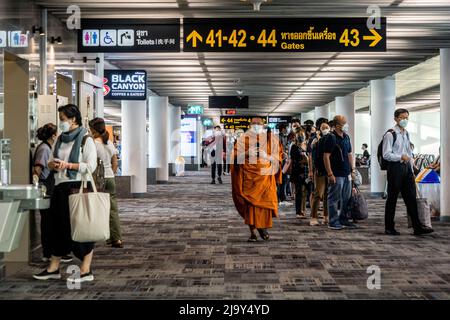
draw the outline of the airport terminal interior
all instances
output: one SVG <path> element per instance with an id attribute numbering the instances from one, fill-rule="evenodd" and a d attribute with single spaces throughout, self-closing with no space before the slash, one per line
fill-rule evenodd
<path id="1" fill-rule="evenodd" d="M 135 0 L 0 0 L 0 299 L 91 300 L 134 299 L 271 299 L 281 300 L 412 299 L 450 300 L 450 157 L 450 59 L 450 0 Z M 240 141 L 257 133 L 279 142 L 281 159 L 272 151 L 254 153 L 278 169 L 265 177 L 254 173 L 251 164 L 238 163 Z M 323 153 L 325 193 L 318 201 L 318 219 L 311 214 L 320 175 L 315 160 L 303 165 L 298 173 L 292 148 L 312 159 L 317 156 L 320 142 L 325 140 Z M 93 159 L 95 168 L 90 185 L 108 198 L 105 207 L 98 206 L 103 198 L 82 197 L 96 192 L 81 193 L 61 186 L 76 182 Z M 102 214 L 108 234 L 79 236 L 74 229 L 87 230 L 73 212 Z M 344 198 L 332 199 L 336 181 L 349 182 L 349 221 L 342 225 L 333 221 L 334 206 L 344 212 Z M 398 167 L 412 172 L 409 180 L 401 178 L 391 162 L 383 169 L 385 151 L 387 135 L 393 136 L 392 153 L 398 144 Z M 329 173 L 325 155 L 329 155 L 331 171 L 336 150 L 349 153 L 348 172 L 338 177 Z M 395 227 L 388 227 L 386 213 L 394 182 L 405 183 L 396 205 Z M 74 249 L 96 242 L 92 255 L 61 251 L 66 235 Z M 42 176 L 46 169 L 56 184 L 52 195 Z M 48 148 L 48 157 L 38 165 L 38 148 Z M 81 209 L 72 203 L 74 198 L 96 204 Z M 321 119 L 331 120 L 332 133 L 323 133 Z M 66 160 L 53 161 L 70 145 Z M 337 146 L 326 151 L 329 135 Z M 89 133 L 93 139 L 82 139 L 78 132 Z M 356 210 L 367 215 L 356 219 Z M 97 153 L 87 160 L 91 148 Z M 413 210 L 422 226 L 417 226 Z M 57 273 L 52 269 L 59 260 Z M 396 135 L 387 132 L 394 127 Z"/>

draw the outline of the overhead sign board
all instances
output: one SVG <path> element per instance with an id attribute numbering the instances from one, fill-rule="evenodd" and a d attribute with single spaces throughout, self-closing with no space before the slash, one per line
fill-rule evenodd
<path id="1" fill-rule="evenodd" d="M 83 19 L 81 28 L 78 32 L 78 52 L 82 53 L 91 52 L 180 52 L 180 19 L 140 19 L 136 20 L 122 19 Z"/>
<path id="2" fill-rule="evenodd" d="M 362 18 L 235 18 L 184 18 L 183 24 L 184 30 L 184 51 L 189 52 L 352 52 L 356 51 L 379 52 L 386 52 L 386 17 L 381 18 L 380 29 L 369 29 L 367 25 L 368 17 Z"/>
<path id="3" fill-rule="evenodd" d="M 292 118 L 292 116 L 269 116 L 268 119 L 268 123 L 281 124 L 279 123 L 289 124 L 291 122 Z"/>
<path id="4" fill-rule="evenodd" d="M 247 96 L 209 96 L 209 108 L 214 108 L 233 109 L 237 109 L 248 108 L 249 106 L 249 97 Z"/>
<path id="5" fill-rule="evenodd" d="M 204 110 L 202 105 L 189 105 L 186 113 L 189 114 L 199 115 L 203 114 Z"/>
<path id="6" fill-rule="evenodd" d="M 224 125 L 224 129 L 236 129 L 234 130 L 241 129 L 245 130 L 249 129 L 251 122 L 252 118 L 257 117 L 255 116 L 221 116 L 220 119 L 220 123 Z M 265 124 L 267 123 L 267 119 L 266 117 L 256 116 L 263 119 L 263 123 Z"/>
<path id="7" fill-rule="evenodd" d="M 105 99 L 112 100 L 146 100 L 147 84 L 147 74 L 145 70 L 104 70 L 103 90 Z"/>

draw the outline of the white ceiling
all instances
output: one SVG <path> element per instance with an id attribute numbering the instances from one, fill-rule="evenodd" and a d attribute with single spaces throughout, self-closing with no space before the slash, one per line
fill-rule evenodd
<path id="1" fill-rule="evenodd" d="M 366 9 L 370 5 L 379 5 L 383 16 L 387 17 L 387 52 L 381 53 L 198 53 L 142 54 L 105 54 L 105 59 L 120 68 L 143 68 L 148 70 L 150 88 L 160 95 L 169 96 L 171 104 L 185 106 L 191 103 L 207 104 L 209 95 L 235 95 L 237 90 L 243 90 L 245 94 L 250 96 L 250 109 L 241 113 L 278 114 L 298 114 L 333 101 L 335 97 L 355 92 L 358 108 L 368 106 L 368 81 L 392 75 L 436 56 L 440 47 L 450 47 L 450 1 L 419 0 L 340 0 L 288 1 L 274 0 L 262 5 L 260 12 L 254 12 L 249 2 L 234 0 L 215 1 L 203 0 L 152 1 L 144 0 L 123 1 L 117 0 L 38 0 L 37 2 L 63 21 L 67 18 L 66 9 L 68 5 L 79 4 L 83 18 L 137 18 L 214 17 L 367 17 Z M 438 57 L 423 65 L 397 74 L 397 96 L 407 96 L 414 92 L 435 87 L 439 82 Z M 216 116 L 220 110 L 206 109 L 206 115 Z"/>

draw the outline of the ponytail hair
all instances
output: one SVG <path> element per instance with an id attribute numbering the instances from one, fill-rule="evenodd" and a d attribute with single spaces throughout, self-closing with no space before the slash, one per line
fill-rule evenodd
<path id="1" fill-rule="evenodd" d="M 103 142 L 106 145 L 108 143 L 109 137 L 109 133 L 106 129 L 105 123 L 104 119 L 100 118 L 95 118 L 89 121 L 89 127 L 99 133 L 101 137 Z"/>
<path id="2" fill-rule="evenodd" d="M 57 134 L 57 129 L 56 125 L 51 123 L 47 123 L 42 127 L 37 130 L 37 137 L 39 140 L 44 142 L 51 138 L 53 136 Z"/>

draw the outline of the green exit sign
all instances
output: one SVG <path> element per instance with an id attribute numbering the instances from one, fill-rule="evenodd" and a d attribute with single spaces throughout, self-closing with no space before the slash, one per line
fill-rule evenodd
<path id="1" fill-rule="evenodd" d="M 187 114 L 195 114 L 199 115 L 203 114 L 203 106 L 199 105 L 193 105 L 188 107 Z"/>

